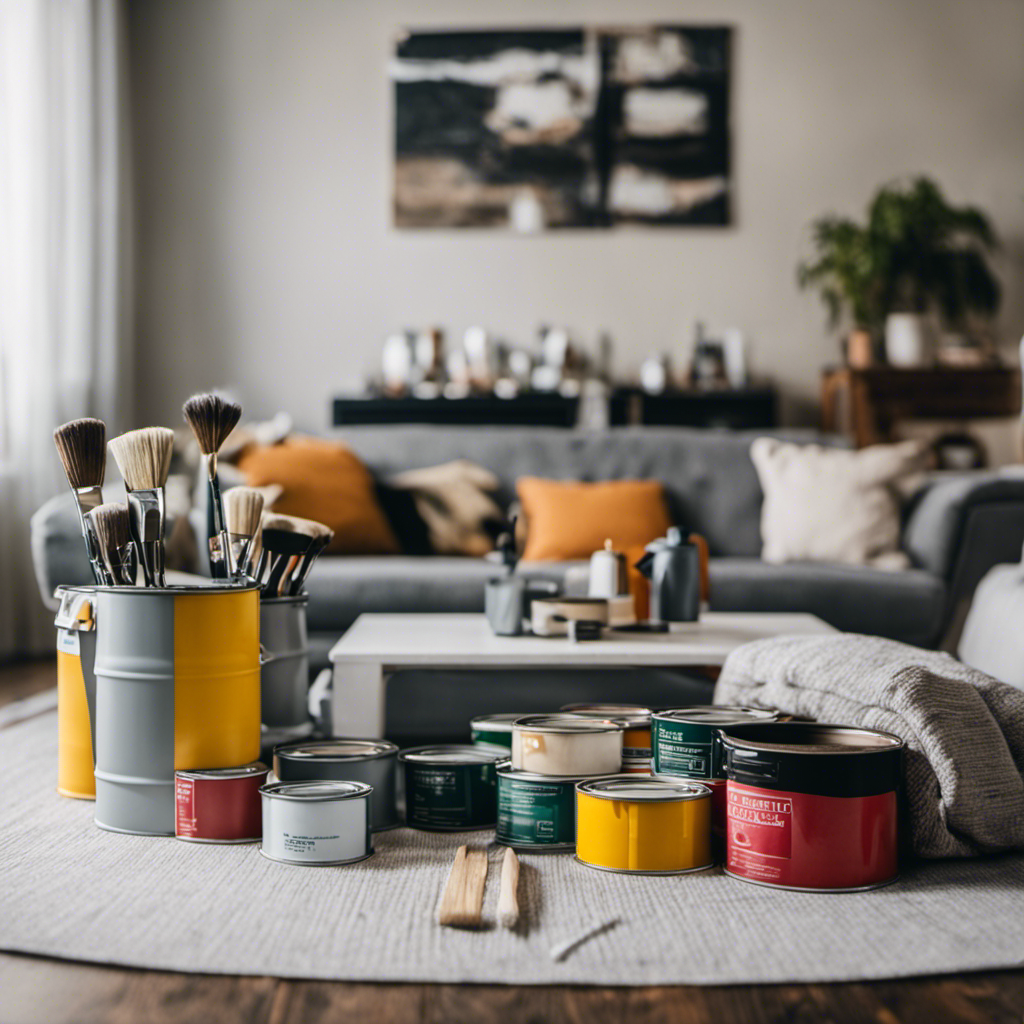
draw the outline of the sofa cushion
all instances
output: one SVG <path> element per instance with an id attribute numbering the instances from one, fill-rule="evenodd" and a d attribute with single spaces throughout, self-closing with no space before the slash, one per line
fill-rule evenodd
<path id="1" fill-rule="evenodd" d="M 873 634 L 924 647 L 935 644 L 944 620 L 946 589 L 942 580 L 924 571 L 913 569 L 895 572 L 836 564 L 797 562 L 776 566 L 753 558 L 722 558 L 710 560 L 710 608 L 723 611 L 811 612 L 842 631 Z"/>

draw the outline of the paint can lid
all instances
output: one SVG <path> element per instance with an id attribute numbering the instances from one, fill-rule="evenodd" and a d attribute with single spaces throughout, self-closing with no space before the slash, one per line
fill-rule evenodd
<path id="1" fill-rule="evenodd" d="M 484 744 L 451 744 L 411 748 L 401 751 L 398 756 L 400 761 L 418 763 L 442 765 L 471 765 L 494 764 L 508 758 L 508 748 Z"/>
<path id="2" fill-rule="evenodd" d="M 267 765 L 259 761 L 254 761 L 245 765 L 231 767 L 203 769 L 179 770 L 175 772 L 175 777 L 185 779 L 231 779 L 248 777 L 268 773 L 269 769 Z"/>
<path id="3" fill-rule="evenodd" d="M 325 801 L 335 801 L 365 797 L 373 793 L 373 787 L 366 783 L 351 781 L 319 781 L 283 782 L 277 781 L 260 787 L 260 793 L 267 797 L 306 802 Z"/>
<path id="4" fill-rule="evenodd" d="M 841 755 L 899 751 L 904 745 L 904 741 L 896 735 L 873 729 L 809 722 L 773 722 L 760 724 L 745 724 L 732 729 L 723 729 L 720 734 L 724 745 L 737 750 L 751 750 L 783 753 Z"/>
<path id="5" fill-rule="evenodd" d="M 546 733 L 599 733 L 622 732 L 626 725 L 620 718 L 592 717 L 565 712 L 551 714 L 527 716 L 516 720 L 513 727 L 514 732 L 524 731 Z"/>
<path id="6" fill-rule="evenodd" d="M 603 799 L 636 802 L 674 802 L 710 798 L 711 790 L 703 784 L 689 781 L 647 777 L 640 775 L 619 775 L 604 779 L 594 779 L 578 783 L 577 793 Z"/>
<path id="7" fill-rule="evenodd" d="M 623 721 L 628 728 L 642 728 L 650 725 L 652 714 L 651 709 L 638 705 L 607 703 L 576 703 L 562 706 L 561 711 L 572 714 Z"/>
<path id="8" fill-rule="evenodd" d="M 752 722 L 765 722 L 776 721 L 779 712 L 745 706 L 717 705 L 715 706 L 699 706 L 659 711 L 653 714 L 653 719 L 661 721 L 674 721 L 711 726 L 721 726 Z"/>
<path id="9" fill-rule="evenodd" d="M 274 752 L 275 757 L 298 760 L 308 763 L 312 761 L 325 762 L 341 762 L 362 761 L 391 756 L 398 752 L 398 747 L 390 741 L 377 739 L 334 738 L 326 740 L 302 740 L 276 746 Z"/>
<path id="10" fill-rule="evenodd" d="M 496 714 L 478 716 L 472 719 L 470 723 L 471 729 L 476 731 L 505 732 L 511 733 L 513 723 L 524 716 L 523 713 L 500 713 Z"/>
<path id="11" fill-rule="evenodd" d="M 566 785 L 575 787 L 577 783 L 597 778 L 611 778 L 618 774 L 602 776 L 587 775 L 567 776 L 555 776 L 513 768 L 510 760 L 506 760 L 497 764 L 496 769 L 498 775 L 503 778 L 507 778 L 512 781 L 535 782 L 551 785 Z"/>

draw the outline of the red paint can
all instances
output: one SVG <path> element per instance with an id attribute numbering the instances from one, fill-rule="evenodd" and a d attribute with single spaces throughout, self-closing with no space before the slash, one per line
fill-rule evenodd
<path id="1" fill-rule="evenodd" d="M 185 841 L 215 843 L 243 843 L 260 841 L 262 837 L 262 813 L 260 788 L 266 781 L 270 769 L 259 761 L 239 767 L 180 771 L 175 772 L 175 836 Z"/>
<path id="2" fill-rule="evenodd" d="M 719 731 L 726 759 L 726 872 L 743 880 L 781 888 L 816 891 L 854 891 L 884 886 L 898 878 L 898 795 L 901 784 L 903 741 L 892 734 L 850 727 L 800 722 L 729 726 Z"/>

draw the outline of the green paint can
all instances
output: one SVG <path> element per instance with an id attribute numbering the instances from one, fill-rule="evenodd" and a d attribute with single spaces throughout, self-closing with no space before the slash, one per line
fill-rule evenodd
<path id="1" fill-rule="evenodd" d="M 460 744 L 419 747 L 401 751 L 398 756 L 404 775 L 406 802 L 406 825 L 426 831 L 465 831 L 494 828 L 497 816 L 497 791 L 496 764 L 508 757 L 507 749 L 493 746 Z"/>
<path id="2" fill-rule="evenodd" d="M 576 840 L 576 810 L 575 787 L 583 778 L 555 777 L 513 769 L 509 760 L 497 765 L 498 791 L 498 816 L 496 838 L 498 842 L 519 850 L 537 852 L 573 852 Z"/>
<path id="3" fill-rule="evenodd" d="M 505 713 L 480 716 L 473 719 L 470 724 L 472 743 L 481 744 L 501 746 L 510 750 L 512 741 L 512 723 L 528 713 Z"/>
<path id="4" fill-rule="evenodd" d="M 777 721 L 778 712 L 742 706 L 723 706 L 700 706 L 654 712 L 652 719 L 652 774 L 703 780 L 725 778 L 725 765 L 721 747 L 715 737 L 720 727 L 749 723 Z"/>

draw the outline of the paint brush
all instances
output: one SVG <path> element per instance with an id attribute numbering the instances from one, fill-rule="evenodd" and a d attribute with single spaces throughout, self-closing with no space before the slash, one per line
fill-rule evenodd
<path id="1" fill-rule="evenodd" d="M 104 565 L 114 585 L 129 586 L 134 585 L 135 579 L 133 568 L 133 545 L 130 533 L 130 517 L 128 507 L 123 503 L 113 502 L 100 505 L 88 513 L 89 520 L 94 529 L 99 551 Z"/>
<path id="2" fill-rule="evenodd" d="M 95 418 L 81 418 L 67 423 L 57 428 L 53 435 L 56 448 L 76 502 L 83 534 L 95 581 L 100 586 L 113 582 L 107 576 L 93 526 L 87 518 L 87 513 L 103 503 L 102 489 L 106 464 L 106 428 L 103 421 Z"/>
<path id="3" fill-rule="evenodd" d="M 192 395 L 183 405 L 184 417 L 196 438 L 206 467 L 208 480 L 208 539 L 211 573 L 214 578 L 228 579 L 233 574 L 229 541 L 217 472 L 217 452 L 241 418 L 242 406 L 213 393 Z"/>
<path id="4" fill-rule="evenodd" d="M 165 502 L 164 489 L 172 458 L 174 434 L 169 428 L 148 427 L 127 432 L 111 440 L 108 445 L 125 482 L 130 520 L 130 533 L 141 565 L 146 587 L 165 587 L 164 563 Z"/>
<path id="5" fill-rule="evenodd" d="M 294 517 L 281 514 L 264 514 L 262 522 L 262 544 L 269 568 L 269 574 L 262 590 L 266 596 L 278 596 L 281 584 L 287 570 L 297 564 L 292 559 L 301 559 L 307 552 L 313 540 L 309 534 L 296 529 L 307 521 Z"/>
<path id="6" fill-rule="evenodd" d="M 288 592 L 293 596 L 301 593 L 306 580 L 316 560 L 330 544 L 334 536 L 334 531 L 325 525 L 308 519 L 306 532 L 312 537 L 311 543 L 300 563 L 294 570 L 290 577 L 286 575 L 286 580 L 290 578 Z"/>
<path id="7" fill-rule="evenodd" d="M 229 489 L 224 496 L 225 523 L 230 544 L 231 558 L 237 576 L 250 578 L 254 575 L 253 559 L 255 543 L 260 535 L 261 521 L 264 504 L 264 496 L 258 489 L 240 486 Z"/>

